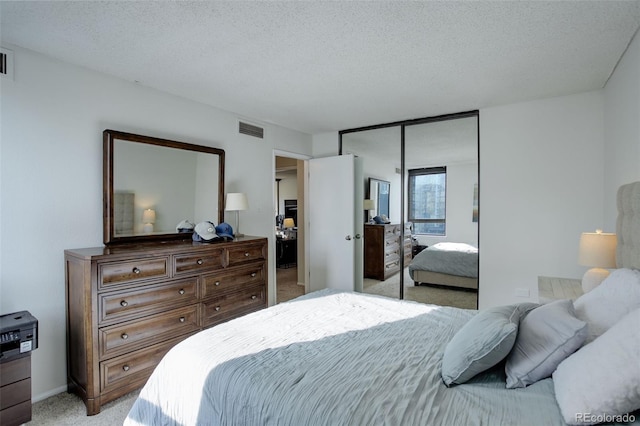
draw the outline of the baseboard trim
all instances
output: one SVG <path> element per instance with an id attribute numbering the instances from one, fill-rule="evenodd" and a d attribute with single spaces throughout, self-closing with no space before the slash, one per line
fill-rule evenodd
<path id="1" fill-rule="evenodd" d="M 66 391 L 67 391 L 67 386 L 65 385 L 45 392 L 38 395 L 32 397 L 32 401 L 33 403 L 41 401 L 50 397 Z"/>

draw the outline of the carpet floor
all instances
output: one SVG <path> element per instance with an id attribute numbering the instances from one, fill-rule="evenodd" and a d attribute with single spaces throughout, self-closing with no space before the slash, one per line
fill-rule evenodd
<path id="1" fill-rule="evenodd" d="M 65 392 L 60 393 L 41 401 L 34 403 L 32 407 L 32 421 L 27 424 L 30 426 L 103 426 L 122 425 L 139 392 L 140 391 L 134 391 L 104 405 L 99 414 L 92 416 L 87 416 L 85 406 L 82 400 L 76 395 Z"/>
<path id="2" fill-rule="evenodd" d="M 404 269 L 404 299 L 423 303 L 434 304 L 444 306 L 451 306 L 466 309 L 477 309 L 477 292 L 466 290 L 461 290 L 442 287 L 430 286 L 423 285 L 419 286 L 415 286 L 409 275 L 408 267 Z M 364 293 L 380 295 L 393 298 L 399 298 L 399 290 L 400 274 L 398 273 L 388 278 L 385 282 L 367 278 L 364 279 L 363 290 Z"/>

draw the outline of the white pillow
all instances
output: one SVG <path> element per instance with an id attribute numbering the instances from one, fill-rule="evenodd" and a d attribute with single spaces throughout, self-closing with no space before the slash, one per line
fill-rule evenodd
<path id="1" fill-rule="evenodd" d="M 625 422 L 624 415 L 640 408 L 640 341 L 638 328 L 640 323 L 640 309 L 635 309 L 594 341 L 584 346 L 561 363 L 552 376 L 557 401 L 564 419 L 568 424 L 591 424 L 603 422 Z"/>
<path id="2" fill-rule="evenodd" d="M 508 355 L 505 368 L 507 388 L 517 388 L 527 386 L 550 376 L 559 364 L 566 358 L 582 346 L 588 334 L 587 323 L 576 318 L 572 301 L 568 299 L 554 301 L 541 306 L 531 311 L 528 315 L 521 319 L 514 347 Z"/>
<path id="3" fill-rule="evenodd" d="M 640 271 L 623 268 L 615 270 L 598 286 L 591 291 L 579 297 L 574 303 L 576 316 L 589 324 L 589 335 L 585 343 L 591 342 L 607 330 L 628 313 L 635 309 L 640 308 Z"/>

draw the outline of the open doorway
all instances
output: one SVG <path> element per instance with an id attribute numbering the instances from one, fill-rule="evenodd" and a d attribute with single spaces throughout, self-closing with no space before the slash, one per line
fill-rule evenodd
<path id="1" fill-rule="evenodd" d="M 277 153 L 275 157 L 274 207 L 275 237 L 275 265 L 276 271 L 275 275 L 276 303 L 284 302 L 305 294 L 305 244 L 304 207 L 305 193 L 304 170 L 304 159 L 288 157 L 286 153 Z"/>

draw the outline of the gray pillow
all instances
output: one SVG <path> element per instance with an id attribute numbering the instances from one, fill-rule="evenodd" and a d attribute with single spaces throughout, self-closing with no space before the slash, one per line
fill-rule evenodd
<path id="1" fill-rule="evenodd" d="M 507 359 L 505 370 L 507 377 L 506 388 L 515 388 L 524 387 L 550 376 L 562 361 L 582 346 L 588 334 L 588 328 L 587 323 L 576 318 L 573 303 L 570 299 L 555 301 L 537 308 L 530 312 L 521 322 L 515 344 Z"/>
<path id="2" fill-rule="evenodd" d="M 522 303 L 491 308 L 480 312 L 463 326 L 446 346 L 443 357 L 441 375 L 444 382 L 447 386 L 464 383 L 476 375 L 494 366 L 505 358 L 511 350 L 515 341 L 520 320 L 524 316 L 539 305 L 531 303 Z"/>

